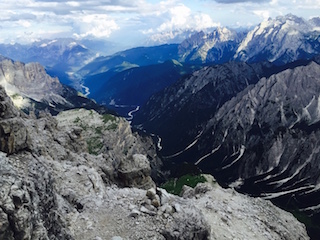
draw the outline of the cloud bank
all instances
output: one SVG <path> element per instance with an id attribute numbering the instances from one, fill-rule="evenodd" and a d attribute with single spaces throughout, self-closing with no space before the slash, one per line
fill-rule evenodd
<path id="1" fill-rule="evenodd" d="M 164 33 L 171 37 L 176 33 L 187 30 L 198 30 L 215 27 L 219 25 L 233 27 L 255 25 L 265 18 L 292 13 L 307 18 L 314 16 L 319 16 L 320 8 L 320 0 L 297 0 L 293 1 L 285 0 L 186 0 L 164 0 L 160 1 L 150 0 L 138 0 L 134 1 L 122 0 L 73 0 L 69 1 L 59 0 L 18 0 L 14 1 L 0 1 L 1 12 L 0 19 L 0 42 L 20 42 L 24 43 L 46 38 L 66 37 L 87 38 L 98 38 L 117 42 L 129 45 L 140 45 L 144 40 Z"/>
<path id="2" fill-rule="evenodd" d="M 259 3 L 272 2 L 269 0 L 215 0 L 216 2 L 221 3 L 229 4 L 234 3 L 241 3 L 248 2 L 255 3 Z"/>

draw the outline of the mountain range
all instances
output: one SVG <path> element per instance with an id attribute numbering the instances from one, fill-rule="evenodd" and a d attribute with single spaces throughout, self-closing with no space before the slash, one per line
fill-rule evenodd
<path id="1" fill-rule="evenodd" d="M 141 72 L 145 71 L 145 75 L 149 75 L 150 70 L 144 66 L 158 64 L 161 69 L 161 64 L 166 61 L 173 59 L 183 64 L 189 64 L 197 66 L 205 65 L 220 64 L 232 61 L 239 62 L 257 63 L 263 61 L 267 61 L 280 66 L 301 59 L 310 59 L 314 56 L 320 53 L 320 27 L 317 17 L 308 21 L 293 15 L 287 15 L 267 20 L 263 22 L 250 31 L 238 31 L 226 28 L 219 27 L 210 32 L 199 32 L 186 39 L 179 44 L 162 45 L 155 47 L 136 48 L 117 53 L 111 56 L 98 58 L 77 72 L 77 76 L 83 79 L 84 85 L 90 88 L 96 86 L 99 88 L 99 97 L 96 95 L 89 95 L 101 103 L 108 103 L 112 99 L 117 99 L 119 95 L 124 92 L 127 85 L 121 84 L 125 74 L 120 72 L 133 68 L 144 67 Z M 126 78 L 128 82 L 134 82 L 136 77 L 135 75 L 126 74 Z M 107 86 L 111 84 L 120 92 L 109 93 Z M 121 102 L 121 104 L 130 105 L 130 102 Z M 113 83 L 108 83 L 112 77 Z M 106 95 L 105 99 L 100 97 Z M 114 93 L 114 97 L 109 95 Z M 165 72 L 165 68 L 161 71 Z M 113 79 L 120 79 L 116 81 Z"/>
<path id="2" fill-rule="evenodd" d="M 312 57 L 315 53 L 319 53 L 320 46 L 319 43 L 320 40 L 319 35 L 320 26 L 319 25 L 319 18 L 315 18 L 308 21 L 293 15 L 285 15 L 287 16 L 282 16 L 263 22 L 248 33 L 239 46 L 236 52 L 235 58 L 241 61 L 247 61 L 251 62 L 264 61 L 266 60 L 278 64 L 284 64 L 299 59 L 304 59 Z"/>
<path id="3" fill-rule="evenodd" d="M 320 21 L 318 17 L 307 21 L 292 14 L 267 20 L 250 30 L 242 31 L 219 27 L 209 32 L 197 32 L 180 43 L 130 49 L 106 57 L 100 56 L 96 58 L 96 52 L 71 39 L 62 39 L 39 42 L 28 48 L 18 45 L 0 46 L 0 50 L 9 55 L 23 56 L 26 62 L 35 60 L 44 63 L 44 68 L 38 63 L 24 63 L 4 57 L 0 59 L 0 83 L 16 104 L 26 112 L 38 110 L 38 115 L 43 115 L 42 109 L 47 109 L 55 115 L 67 109 L 83 107 L 105 113 L 109 111 L 97 104 L 102 104 L 128 118 L 135 131 L 134 135 L 139 137 L 119 142 L 112 131 L 117 128 L 117 133 L 129 132 L 129 123 L 114 116 L 99 116 L 92 111 L 70 111 L 57 116 L 57 120 L 63 128 L 72 128 L 75 135 L 56 138 L 62 134 L 59 129 L 50 130 L 45 137 L 53 135 L 52 142 L 68 156 L 73 156 L 84 164 L 97 168 L 94 179 L 99 179 L 98 174 L 106 183 L 114 182 L 122 187 L 146 178 L 148 187 L 153 184 L 149 176 L 150 167 L 145 164 L 150 162 L 154 178 L 161 173 L 161 181 L 171 177 L 177 179 L 186 173 L 211 173 L 221 185 L 255 197 L 267 199 L 289 211 L 306 224 L 309 235 L 316 240 L 320 232 L 320 178 L 319 173 L 320 81 Z M 3 127 L 1 148 L 9 154 L 16 151 L 41 151 L 26 141 L 21 145 L 22 149 L 14 149 L 19 142 L 12 142 L 10 137 L 4 134 L 8 129 Z M 153 137 L 154 146 L 147 136 L 150 152 L 144 152 L 142 157 L 134 144 L 144 135 Z M 63 195 L 65 189 L 60 189 L 59 194 L 81 212 L 80 200 L 75 201 L 72 196 L 80 196 L 79 191 L 73 195 L 68 189 L 67 196 Z M 205 240 L 209 231 L 204 224 L 199 233 Z M 98 167 L 89 164 L 87 160 L 97 161 L 91 155 L 98 156 Z M 65 138 L 78 139 L 76 144 L 67 145 Z M 74 151 L 78 151 L 81 145 L 87 149 L 78 157 Z M 159 192 L 142 204 L 148 207 Z M 66 177 L 51 169 L 52 176 Z M 133 214 L 139 217 L 144 210 L 140 209 Z M 18 119 L 19 125 L 32 121 Z M 145 168 L 136 170 L 136 165 L 143 164 Z M 106 160 L 110 169 L 101 167 Z M 108 134 L 113 137 L 114 142 L 110 145 Z M 130 179 L 123 179 L 121 174 L 130 175 Z M 75 86 L 77 90 L 67 87 L 64 83 Z M 96 190 L 95 181 L 90 178 L 93 188 Z M 113 124 L 101 126 L 111 119 Z M 133 161 L 133 165 L 126 166 L 127 161 Z M 21 114 L 16 113 L 12 118 L 18 118 Z M 35 122 L 31 128 L 40 127 Z M 90 209 L 87 216 L 93 216 Z M 24 137 L 26 132 L 17 134 Z M 87 139 L 86 145 L 80 142 Z M 69 151 L 62 150 L 66 145 Z M 7 162 L 13 159 L 2 158 Z M 93 97 L 97 103 L 87 97 Z M 163 232 L 162 236 L 170 236 Z M 96 120 L 90 122 L 91 117 Z"/>
<path id="4" fill-rule="evenodd" d="M 268 19 L 249 31 L 229 29 L 225 27 L 219 27 L 210 31 L 205 31 L 185 34 L 187 38 L 180 43 L 155 46 L 134 48 L 119 52 L 109 56 L 100 56 L 96 46 L 93 51 L 93 42 L 82 42 L 72 39 L 43 40 L 30 45 L 0 45 L 0 54 L 15 60 L 26 62 L 39 62 L 44 65 L 48 73 L 59 78 L 61 82 L 73 87 L 101 103 L 108 105 L 112 99 L 118 99 L 126 91 L 127 85 L 120 84 L 125 75 L 128 82 L 134 82 L 137 76 L 133 74 L 124 73 L 133 68 L 136 73 L 138 67 L 144 67 L 138 72 L 145 72 L 146 77 L 151 70 L 147 66 L 159 64 L 158 68 L 162 72 L 166 72 L 166 66 L 163 62 L 175 60 L 182 64 L 194 65 L 193 69 L 200 65 L 220 64 L 231 61 L 245 61 L 251 63 L 263 61 L 268 61 L 278 65 L 282 65 L 300 59 L 309 59 L 320 53 L 320 27 L 318 18 L 307 20 L 289 14 L 272 19 Z M 179 79 L 180 76 L 162 85 L 157 91 L 162 89 Z M 128 102 L 115 102 L 116 105 L 138 105 Z M 111 84 L 116 90 L 111 92 L 107 89 Z M 146 103 L 144 98 L 138 100 L 139 105 Z M 149 89 L 147 96 L 151 96 L 154 92 Z M 105 52 L 105 49 L 100 49 L 100 52 Z M 186 74 L 191 73 L 187 69 Z M 123 114 L 126 115 L 130 109 Z M 95 94 L 98 89 L 99 93 Z"/>

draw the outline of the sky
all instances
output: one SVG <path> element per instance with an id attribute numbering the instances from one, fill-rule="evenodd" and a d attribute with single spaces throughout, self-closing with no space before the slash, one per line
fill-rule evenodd
<path id="1" fill-rule="evenodd" d="M 97 39 L 118 43 L 126 47 L 142 45 L 149 39 L 156 39 L 161 35 L 172 36 L 180 31 L 196 29 L 200 30 L 220 26 L 236 28 L 241 27 L 252 27 L 264 20 L 289 13 L 308 19 L 320 15 L 320 0 L 211 0 L 165 0 L 161 1 L 147 0 L 137 0 L 133 1 L 123 0 L 76 0 L 72 1 L 58 0 L 0 0 L 0 43 L 27 43 L 44 39 L 51 39 L 61 37 L 71 37 L 77 39 Z"/>

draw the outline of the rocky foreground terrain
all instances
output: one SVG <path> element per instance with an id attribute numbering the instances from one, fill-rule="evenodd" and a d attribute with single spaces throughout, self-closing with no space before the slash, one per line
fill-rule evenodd
<path id="1" fill-rule="evenodd" d="M 148 139 L 132 133 L 129 123 L 122 119 L 109 115 L 100 115 L 92 110 L 71 110 L 60 113 L 56 118 L 44 112 L 36 118 L 32 114 L 28 116 L 16 109 L 2 87 L 0 88 L 0 239 L 114 239 L 278 239 L 308 239 L 304 225 L 298 222 L 291 214 L 279 209 L 267 201 L 242 195 L 231 189 L 223 189 L 212 179 L 207 176 L 209 182 L 198 185 L 195 189 L 184 187 L 182 197 L 175 196 L 156 186 L 151 177 L 150 161 L 155 168 L 160 163 L 156 155 L 155 148 Z"/>

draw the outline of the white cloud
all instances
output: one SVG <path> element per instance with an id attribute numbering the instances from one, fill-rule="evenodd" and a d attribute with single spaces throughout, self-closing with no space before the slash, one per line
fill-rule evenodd
<path id="1" fill-rule="evenodd" d="M 100 14 L 87 14 L 89 15 L 84 15 L 84 16 L 77 19 L 76 19 L 78 28 L 80 31 L 79 33 L 75 33 L 75 36 L 83 38 L 88 36 L 92 37 L 101 38 L 108 38 L 112 32 L 119 29 L 119 27 L 115 21 L 107 16 L 108 15 Z"/>
<path id="2" fill-rule="evenodd" d="M 217 23 L 213 21 L 209 15 L 205 14 L 199 14 L 197 15 L 194 16 L 195 23 L 194 21 L 195 29 L 200 30 L 202 29 L 215 27 L 220 26 L 220 23 Z"/>
<path id="3" fill-rule="evenodd" d="M 162 9 L 165 11 L 160 12 L 160 10 L 157 11 L 157 17 L 159 21 L 159 25 L 154 24 L 153 28 L 144 29 L 142 32 L 145 34 L 157 34 L 167 32 L 165 33 L 170 33 L 174 32 L 178 30 L 201 30 L 207 28 L 215 27 L 220 25 L 220 23 L 215 23 L 212 19 L 208 14 L 200 13 L 193 13 L 191 9 L 185 5 L 181 3 L 173 6 L 168 6 L 168 2 L 162 4 Z"/>
<path id="4" fill-rule="evenodd" d="M 188 20 L 191 14 L 191 10 L 185 6 L 184 5 L 181 5 L 171 8 L 167 14 L 169 18 L 170 19 L 166 21 L 160 25 L 157 29 L 158 31 L 162 32 L 174 30 L 176 28 L 186 27 L 186 29 L 189 25 Z"/>
<path id="5" fill-rule="evenodd" d="M 27 28 L 31 27 L 31 23 L 29 21 L 25 20 L 19 20 L 18 19 L 17 24 L 23 27 Z"/>
<path id="6" fill-rule="evenodd" d="M 66 2 L 66 4 L 72 7 L 79 7 L 80 5 L 80 3 L 75 1 L 70 1 Z"/>
<path id="7" fill-rule="evenodd" d="M 254 14 L 258 16 L 263 20 L 267 20 L 270 16 L 270 12 L 267 10 L 256 10 L 252 12 L 254 13 Z"/>
<path id="8" fill-rule="evenodd" d="M 150 0 L 138 0 L 134 1 L 122 0 L 20 0 L 11 1 L 5 0 L 0 2 L 1 15 L 0 19 L 1 23 L 0 34 L 2 41 L 23 41 L 41 38 L 58 37 L 90 37 L 109 38 L 115 41 L 121 41 L 135 45 L 149 37 L 165 32 L 170 38 L 185 30 L 210 28 L 221 25 L 226 26 L 252 26 L 269 17 L 275 17 L 282 14 L 292 13 L 307 19 L 311 16 L 319 16 L 320 6 L 320 0 L 297 0 L 293 1 L 287 0 L 261 0 L 257 1 L 249 0 L 164 0 L 160 1 Z M 26 31 L 33 34 L 27 35 Z"/>
<path id="9" fill-rule="evenodd" d="M 271 0 L 215 0 L 216 2 L 226 4 L 239 3 L 248 2 L 259 3 L 268 2 Z"/>

